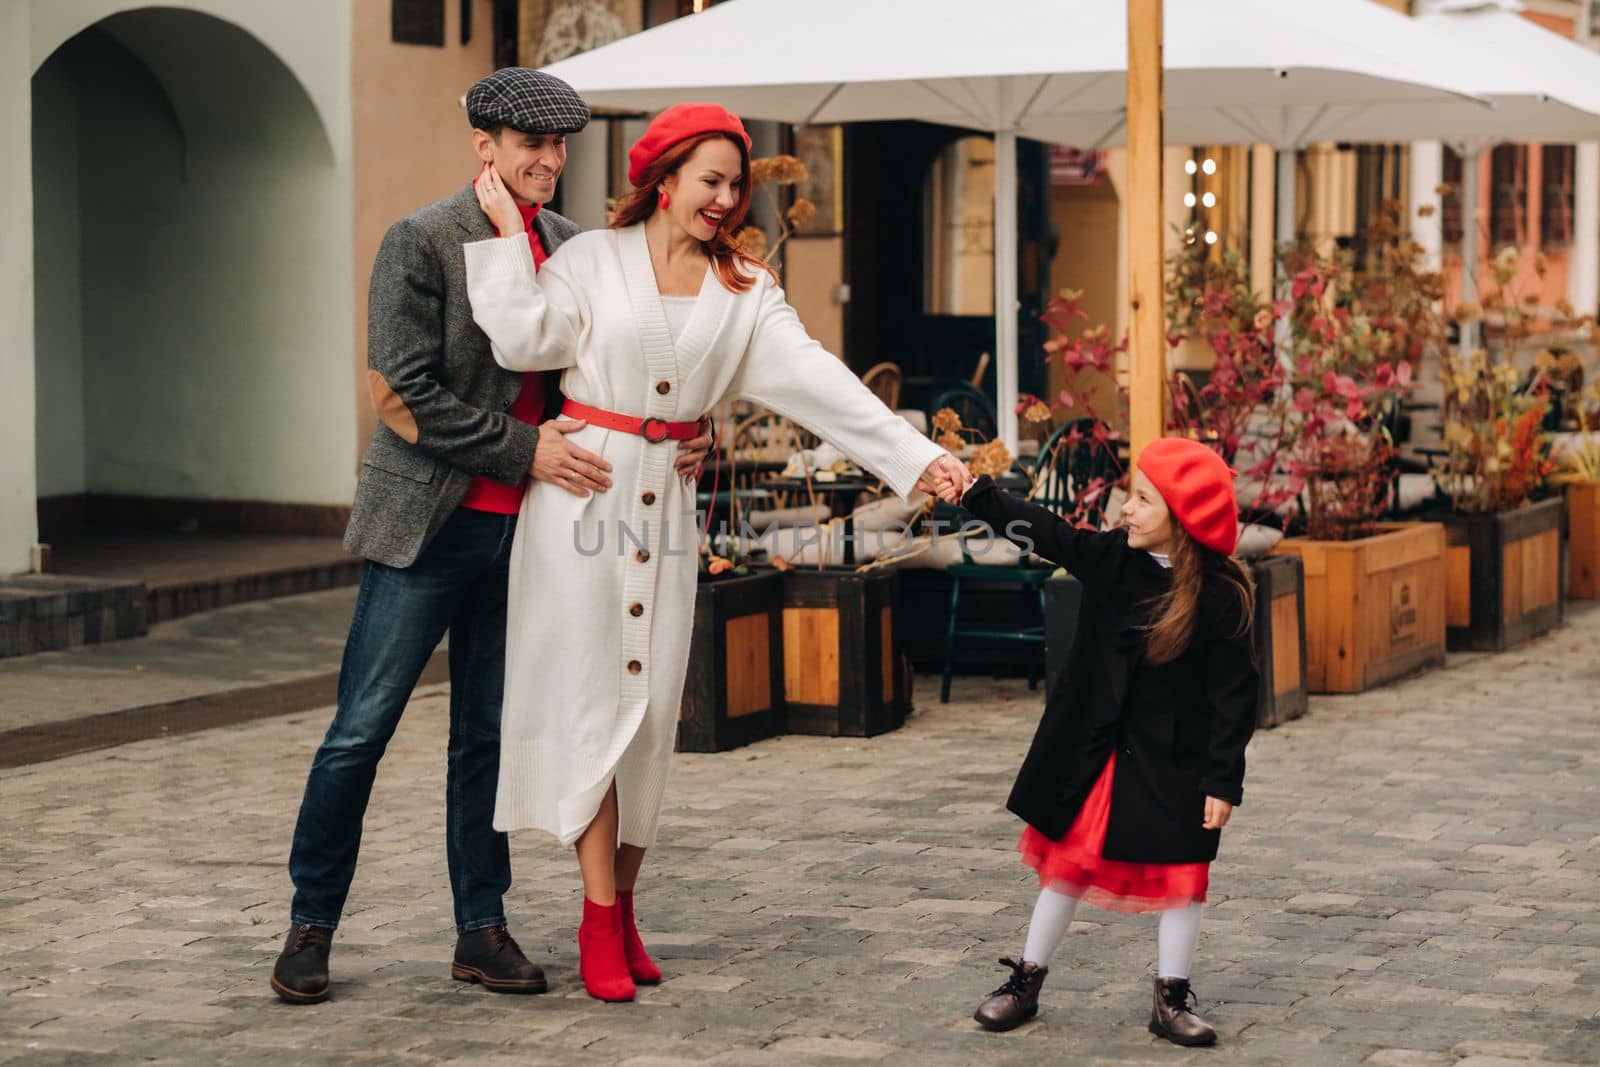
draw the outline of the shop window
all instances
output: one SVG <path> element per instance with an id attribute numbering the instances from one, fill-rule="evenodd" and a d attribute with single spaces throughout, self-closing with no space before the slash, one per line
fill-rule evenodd
<path id="1" fill-rule="evenodd" d="M 1545 145 L 1542 149 L 1542 183 L 1541 220 L 1542 242 L 1545 247 L 1569 245 L 1573 238 L 1573 193 L 1575 181 L 1575 147 L 1571 145 Z"/>
<path id="2" fill-rule="evenodd" d="M 445 43 L 445 0 L 391 0 L 391 38 L 394 43 L 403 44 L 443 47 Z"/>
<path id="3" fill-rule="evenodd" d="M 940 153 L 930 168 L 923 187 L 924 247 L 924 308 L 931 315 L 991 316 L 994 310 L 994 224 L 995 160 L 993 140 L 974 135 L 953 142 Z"/>
<path id="4" fill-rule="evenodd" d="M 1460 243 L 1463 236 L 1463 203 L 1462 194 L 1464 173 L 1462 156 L 1448 145 L 1444 147 L 1441 173 L 1444 190 L 1441 199 L 1442 240 L 1446 243 Z"/>
<path id="5" fill-rule="evenodd" d="M 1509 245 L 1519 247 L 1527 242 L 1528 234 L 1526 212 L 1527 190 L 1527 145 L 1502 144 L 1493 149 L 1491 160 L 1490 236 L 1492 248 L 1496 249 Z"/>

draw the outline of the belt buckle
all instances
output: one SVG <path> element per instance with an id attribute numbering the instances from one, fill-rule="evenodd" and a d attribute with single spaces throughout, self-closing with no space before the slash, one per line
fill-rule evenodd
<path id="1" fill-rule="evenodd" d="M 651 443 L 660 443 L 668 439 L 669 433 L 669 427 L 667 421 L 659 418 L 651 417 L 641 421 L 640 435 Z"/>

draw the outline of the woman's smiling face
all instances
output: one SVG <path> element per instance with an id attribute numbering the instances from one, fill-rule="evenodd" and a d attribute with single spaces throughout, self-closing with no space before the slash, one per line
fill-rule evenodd
<path id="1" fill-rule="evenodd" d="M 665 213 L 686 232 L 700 241 L 710 241 L 739 200 L 741 188 L 745 180 L 742 154 L 731 141 L 723 137 L 715 137 L 700 143 L 675 172 L 664 179 L 662 186 L 670 201 Z"/>

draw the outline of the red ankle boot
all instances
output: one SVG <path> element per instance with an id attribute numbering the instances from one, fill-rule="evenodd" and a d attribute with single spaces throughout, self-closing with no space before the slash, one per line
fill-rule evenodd
<path id="1" fill-rule="evenodd" d="M 580 954 L 580 974 L 588 993 L 595 998 L 610 1002 L 633 1001 L 636 991 L 624 954 L 620 904 L 603 906 L 584 898 L 583 918 L 578 931 Z"/>
<path id="2" fill-rule="evenodd" d="M 637 930 L 634 913 L 634 894 L 630 891 L 617 893 L 617 902 L 621 915 L 622 938 L 626 964 L 634 983 L 641 985 L 653 985 L 659 983 L 663 974 L 649 955 Z"/>

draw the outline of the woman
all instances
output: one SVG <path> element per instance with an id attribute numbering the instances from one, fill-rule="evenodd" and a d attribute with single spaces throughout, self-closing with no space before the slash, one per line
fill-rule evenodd
<path id="1" fill-rule="evenodd" d="M 697 569 L 694 487 L 671 476 L 676 441 L 695 435 L 695 415 L 740 396 L 793 418 L 859 461 L 903 496 L 961 472 L 960 463 L 882 405 L 845 367 L 806 334 L 768 267 L 743 256 L 732 239 L 750 209 L 749 138 L 738 118 L 717 105 L 685 104 L 659 115 L 629 152 L 631 192 L 622 199 L 610 229 L 578 235 L 535 274 L 520 214 L 491 169 L 478 180 L 480 203 L 502 237 L 465 246 L 472 311 L 503 367 L 521 371 L 563 369 L 564 414 L 588 422 L 571 440 L 611 461 L 613 488 L 583 499 L 536 482 L 524 500 L 511 562 L 507 674 L 495 827 L 504 831 L 535 826 L 576 847 L 586 897 L 579 937 L 581 975 L 590 994 L 604 1000 L 632 1000 L 636 984 L 660 980 L 634 926 L 632 894 L 645 851 L 654 841 L 688 661 Z"/>

